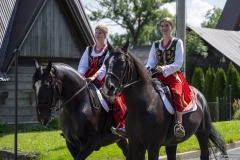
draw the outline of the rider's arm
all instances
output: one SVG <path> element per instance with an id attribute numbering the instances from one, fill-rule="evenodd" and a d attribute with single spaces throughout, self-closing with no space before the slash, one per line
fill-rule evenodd
<path id="1" fill-rule="evenodd" d="M 148 70 L 152 70 L 151 69 L 155 68 L 156 64 L 157 64 L 157 60 L 156 53 L 155 45 L 153 44 L 149 53 L 148 60 L 145 66 Z"/>
<path id="2" fill-rule="evenodd" d="M 89 54 L 88 56 L 89 48 L 90 47 L 87 47 L 80 60 L 78 67 L 78 71 L 83 77 L 86 73 L 88 68 L 89 63 L 88 65 L 89 61 L 88 63 L 88 58 Z"/>

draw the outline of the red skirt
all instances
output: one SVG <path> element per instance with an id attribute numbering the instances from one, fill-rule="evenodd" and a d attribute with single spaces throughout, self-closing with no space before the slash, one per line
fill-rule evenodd
<path id="1" fill-rule="evenodd" d="M 181 72 L 177 72 L 175 73 L 170 75 L 166 77 L 163 76 L 163 74 L 157 74 L 156 77 L 157 78 L 162 82 L 168 86 L 172 94 L 173 99 L 173 103 L 176 110 L 180 112 L 182 112 L 187 106 L 191 101 L 191 91 L 189 87 L 188 83 L 184 76 Z"/>

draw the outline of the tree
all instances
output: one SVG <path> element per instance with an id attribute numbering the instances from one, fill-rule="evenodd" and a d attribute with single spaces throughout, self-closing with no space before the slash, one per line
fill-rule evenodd
<path id="1" fill-rule="evenodd" d="M 98 0 L 99 4 L 101 8 L 95 11 L 91 11 L 90 19 L 94 21 L 102 19 L 109 19 L 113 21 L 122 27 L 126 29 L 127 33 L 126 35 L 133 40 L 133 45 L 148 44 L 150 39 L 151 35 L 153 36 L 156 34 L 152 34 L 159 28 L 157 27 L 161 17 L 165 17 L 167 16 L 171 18 L 173 17 L 166 9 L 162 11 L 160 8 L 163 3 L 175 1 L 173 0 Z M 121 39 L 121 36 L 115 35 L 116 37 Z M 115 40 L 118 41 L 120 40 Z"/>
<path id="2" fill-rule="evenodd" d="M 237 70 L 232 63 L 233 62 L 229 63 L 229 65 L 227 75 L 227 86 L 225 90 L 225 94 L 228 98 L 228 102 L 232 102 L 230 103 L 233 104 L 234 100 L 240 99 L 240 78 L 239 74 Z M 230 98 L 229 91 L 229 87 L 231 84 L 231 99 L 229 99 Z M 235 113 L 232 111 L 234 111 L 232 105 L 231 107 L 232 115 Z"/>
<path id="3" fill-rule="evenodd" d="M 215 73 L 214 68 L 208 68 L 206 72 L 204 85 L 203 92 L 203 93 L 206 98 L 208 102 L 214 102 L 216 98 L 216 97 L 213 96 L 213 86 L 216 74 L 215 76 Z"/>
<path id="4" fill-rule="evenodd" d="M 197 67 L 196 67 L 194 71 L 194 73 L 192 77 L 191 84 L 191 85 L 195 87 L 201 92 L 203 91 L 204 83 L 205 79 L 204 78 L 204 73 L 202 69 L 203 68 Z"/>
<path id="5" fill-rule="evenodd" d="M 201 23 L 201 26 L 207 28 L 215 28 L 218 22 L 222 12 L 222 9 L 214 7 L 212 10 L 208 10 L 206 15 L 205 16 L 205 17 L 207 20 Z"/>
<path id="6" fill-rule="evenodd" d="M 228 115 L 228 111 L 226 98 L 225 95 L 224 95 L 227 83 L 227 80 L 226 75 L 223 69 L 222 68 L 218 68 L 217 72 L 216 73 L 216 77 L 214 81 L 213 90 L 213 94 L 214 96 L 219 98 L 219 103 L 220 101 L 219 108 L 219 119 L 220 121 L 227 120 Z"/>
<path id="7" fill-rule="evenodd" d="M 216 73 L 216 78 L 215 78 L 213 90 L 214 90 L 215 97 L 225 97 L 225 91 L 227 83 L 227 80 L 225 72 L 222 68 L 218 68 L 217 72 Z"/>
<path id="8" fill-rule="evenodd" d="M 192 31 L 188 31 L 186 35 L 186 76 L 188 80 L 190 80 L 193 74 L 194 70 L 195 69 L 191 66 L 195 66 L 198 59 L 204 57 L 206 57 L 208 55 L 207 50 L 208 48 L 206 47 L 201 39 L 201 37 L 196 34 L 196 33 Z"/>

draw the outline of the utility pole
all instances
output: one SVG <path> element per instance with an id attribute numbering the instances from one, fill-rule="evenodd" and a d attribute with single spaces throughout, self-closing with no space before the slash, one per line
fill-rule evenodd
<path id="1" fill-rule="evenodd" d="M 186 0 L 176 0 L 176 34 L 177 32 L 176 37 L 181 39 L 183 41 L 184 51 L 184 56 L 183 60 L 184 60 L 182 68 L 183 70 L 184 75 L 186 76 L 186 14 L 185 10 L 186 6 Z"/>
<path id="2" fill-rule="evenodd" d="M 231 93 L 232 88 L 230 84 L 229 87 L 229 106 L 230 112 L 230 116 L 229 120 L 231 121 L 232 114 L 231 116 L 232 112 L 231 114 L 232 110 L 231 112 L 232 105 L 231 102 L 232 91 Z"/>

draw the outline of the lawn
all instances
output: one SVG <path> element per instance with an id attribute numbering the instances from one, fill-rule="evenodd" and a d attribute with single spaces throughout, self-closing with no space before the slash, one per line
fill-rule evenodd
<path id="1" fill-rule="evenodd" d="M 72 158 L 65 144 L 65 139 L 60 136 L 61 130 L 55 131 L 46 131 L 36 132 L 18 133 L 18 152 L 23 152 L 25 153 L 38 155 L 40 160 L 61 160 L 72 159 Z M 228 121 L 224 122 L 220 122 L 214 123 L 214 125 L 218 131 L 223 135 L 225 143 L 230 143 L 240 141 L 240 121 Z M 122 154 L 120 149 L 118 148 L 116 144 L 113 144 L 102 148 L 98 151 L 93 152 L 86 160 L 99 160 L 100 157 L 103 160 L 121 160 L 125 159 Z M 179 153 L 192 150 L 198 150 L 199 148 L 198 143 L 194 135 L 190 139 L 178 145 L 178 151 Z M 8 149 L 13 150 L 14 146 L 14 134 L 0 135 L 0 149 Z M 164 147 L 162 147 L 159 154 L 164 155 L 165 153 Z"/>

